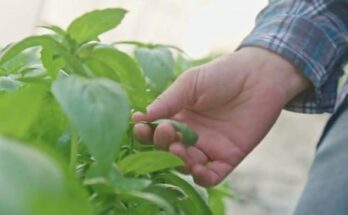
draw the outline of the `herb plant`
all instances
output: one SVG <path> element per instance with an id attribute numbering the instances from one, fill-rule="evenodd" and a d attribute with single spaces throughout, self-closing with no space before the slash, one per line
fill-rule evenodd
<path id="1" fill-rule="evenodd" d="M 130 115 L 133 111 L 144 111 L 146 106 L 170 84 L 181 71 L 190 65 L 181 53 L 174 57 L 173 51 L 178 49 L 174 47 L 130 41 L 104 45 L 99 39 L 99 35 L 118 26 L 126 14 L 125 10 L 117 8 L 92 11 L 74 20 L 65 31 L 57 26 L 43 26 L 51 32 L 48 34 L 28 37 L 1 50 L 0 63 L 0 182 L 0 214 L 23 215 L 117 215 L 125 214 L 172 215 L 217 215 L 224 214 L 223 199 L 230 194 L 222 187 L 207 190 L 194 185 L 189 177 L 181 175 L 174 170 L 184 164 L 179 158 L 167 152 L 153 150 L 153 146 L 144 146 L 133 139 Z M 173 126 L 182 133 L 188 144 L 194 144 L 197 138 L 194 132 L 184 125 L 177 122 L 172 122 Z M 134 45 L 134 54 L 130 55 L 117 48 L 121 44 Z"/>

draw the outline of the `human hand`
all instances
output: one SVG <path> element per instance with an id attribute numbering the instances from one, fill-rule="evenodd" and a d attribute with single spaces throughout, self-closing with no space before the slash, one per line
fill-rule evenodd
<path id="1" fill-rule="evenodd" d="M 197 144 L 193 146 L 186 146 L 180 143 L 180 137 L 170 124 L 161 124 L 154 131 L 146 124 L 139 123 L 135 125 L 134 130 L 135 135 L 142 143 L 153 143 L 157 149 L 170 151 L 185 161 L 185 166 L 180 171 L 191 174 L 197 184 L 208 187 L 213 186 L 221 182 L 265 136 L 275 122 L 285 104 L 309 85 L 303 76 L 299 74 L 291 64 L 279 56 L 261 48 L 251 47 L 246 47 L 235 53 L 218 59 L 210 63 L 183 73 L 154 103 L 149 106 L 146 114 L 136 113 L 132 116 L 134 122 L 148 121 L 148 122 L 163 118 L 169 118 L 186 123 L 198 133 L 199 137 Z"/>

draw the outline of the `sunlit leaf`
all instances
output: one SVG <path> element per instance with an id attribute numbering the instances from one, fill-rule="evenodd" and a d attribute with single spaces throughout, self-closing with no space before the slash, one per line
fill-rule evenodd
<path id="1" fill-rule="evenodd" d="M 98 46 L 89 54 L 89 58 L 100 62 L 106 65 L 112 69 L 119 79 L 123 86 L 127 92 L 130 99 L 134 107 L 138 109 L 144 109 L 148 103 L 144 77 L 143 76 L 138 66 L 133 59 L 126 54 L 114 48 L 106 46 Z"/>
<path id="2" fill-rule="evenodd" d="M 41 102 L 45 92 L 45 88 L 41 86 L 26 86 L 28 87 L 23 87 L 13 92 L 0 94 L 0 133 L 11 136 L 18 137 L 24 137 L 27 133 L 34 120 L 35 120 L 39 113 Z"/>
<path id="3" fill-rule="evenodd" d="M 140 175 L 155 172 L 161 170 L 178 167 L 184 164 L 182 160 L 176 156 L 170 153 L 162 151 L 149 151 L 147 152 L 141 152 L 128 156 L 119 162 L 118 165 L 121 171 L 126 173 L 131 172 Z"/>
<path id="4" fill-rule="evenodd" d="M 117 8 L 111 8 L 113 9 L 96 10 L 85 14 L 76 19 L 72 22 L 68 28 L 68 33 L 70 37 L 79 43 L 82 43 L 87 41 L 94 40 L 101 34 L 114 28 L 121 23 L 122 20 L 126 13 L 126 10 Z"/>

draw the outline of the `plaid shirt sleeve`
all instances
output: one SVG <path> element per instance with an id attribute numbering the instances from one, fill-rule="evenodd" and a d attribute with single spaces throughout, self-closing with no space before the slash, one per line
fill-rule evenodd
<path id="1" fill-rule="evenodd" d="M 270 3 L 257 17 L 256 26 L 252 31 L 244 40 L 239 48 L 246 46 L 256 46 L 268 49 L 280 55 L 296 66 L 298 70 L 304 74 L 312 83 L 312 87 L 299 95 L 287 104 L 286 108 L 293 111 L 310 113 L 333 112 L 337 96 L 337 88 L 338 80 L 348 57 L 348 0 L 271 0 Z"/>

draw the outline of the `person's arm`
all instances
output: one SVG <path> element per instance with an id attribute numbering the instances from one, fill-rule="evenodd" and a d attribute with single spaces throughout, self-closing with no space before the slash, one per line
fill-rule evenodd
<path id="1" fill-rule="evenodd" d="M 221 182 L 257 145 L 265 136 L 273 125 L 286 104 L 293 110 L 308 112 L 315 112 L 332 111 L 336 98 L 336 88 L 342 65 L 347 54 L 347 45 L 345 39 L 347 32 L 347 1 L 330 1 L 278 0 L 273 2 L 260 14 L 256 27 L 244 41 L 238 51 L 230 55 L 218 59 L 213 62 L 183 73 L 149 108 L 147 113 L 134 113 L 133 118 L 134 122 L 151 121 L 162 118 L 171 118 L 186 123 L 198 133 L 199 137 L 196 145 L 187 147 L 181 143 L 180 137 L 170 124 L 159 125 L 155 130 L 145 124 L 140 123 L 135 126 L 134 132 L 138 139 L 144 142 L 152 142 L 158 149 L 167 150 L 183 159 L 186 165 L 181 171 L 192 174 L 196 183 L 205 186 L 212 186 Z M 308 88 L 308 79 L 315 88 Z"/>
<path id="2" fill-rule="evenodd" d="M 270 3 L 259 15 L 257 19 L 256 26 L 250 34 L 242 43 L 240 47 L 253 46 L 261 47 L 274 52 L 291 62 L 301 72 L 310 80 L 312 87 L 301 94 L 288 104 L 286 108 L 294 111 L 311 113 L 330 112 L 333 110 L 335 104 L 338 79 L 342 72 L 342 68 L 348 59 L 348 0 L 277 0 Z"/>

